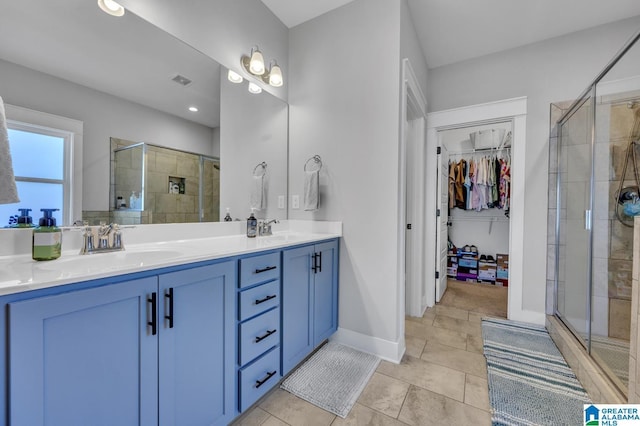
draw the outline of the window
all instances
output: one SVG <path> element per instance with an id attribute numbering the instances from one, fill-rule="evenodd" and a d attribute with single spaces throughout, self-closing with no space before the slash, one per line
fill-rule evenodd
<path id="1" fill-rule="evenodd" d="M 19 214 L 18 209 L 27 208 L 32 210 L 30 214 L 36 224 L 42 215 L 40 208 L 55 208 L 60 210 L 53 213 L 58 225 L 70 225 L 74 218 L 81 218 L 81 180 L 82 166 L 81 162 L 82 122 L 22 108 L 6 105 L 8 133 L 13 166 L 20 203 L 0 205 L 0 227 L 8 226 L 14 216 Z"/>

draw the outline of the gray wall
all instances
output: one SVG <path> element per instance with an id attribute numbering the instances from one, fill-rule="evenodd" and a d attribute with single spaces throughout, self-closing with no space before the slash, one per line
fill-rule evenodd
<path id="1" fill-rule="evenodd" d="M 213 150 L 213 132 L 211 128 L 190 122 L 144 106 L 126 101 L 119 98 L 5 61 L 0 60 L 0 93 L 6 103 L 82 121 L 84 125 L 83 145 L 83 210 L 105 211 L 109 209 L 110 136 L 135 141 L 142 141 L 208 155 L 217 155 Z"/>
<path id="2" fill-rule="evenodd" d="M 303 164 L 313 154 L 320 154 L 324 164 L 321 174 L 321 207 L 316 213 L 290 209 L 290 219 L 338 220 L 344 222 L 340 264 L 340 328 L 396 343 L 403 337 L 398 335 L 398 316 L 405 300 L 398 300 L 398 269 L 398 157 L 401 48 L 401 3 L 384 0 L 357 0 L 292 29 L 289 37 L 291 80 L 289 95 L 290 109 L 290 194 L 303 195 Z M 410 58 L 420 78 L 426 78 L 426 66 L 420 56 Z M 407 40 L 401 51 L 415 52 L 414 31 L 403 31 Z"/>
<path id="3" fill-rule="evenodd" d="M 547 237 L 548 148 L 550 103 L 577 97 L 640 25 L 640 18 L 637 17 L 515 49 L 433 69 L 429 73 L 428 89 L 429 111 L 436 111 L 521 96 L 528 96 L 526 160 L 526 183 L 524 249 L 523 309 L 545 312 L 545 293 L 547 253 Z"/>

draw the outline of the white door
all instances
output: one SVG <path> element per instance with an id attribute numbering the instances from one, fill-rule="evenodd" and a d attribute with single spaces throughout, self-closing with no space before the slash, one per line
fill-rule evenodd
<path id="1" fill-rule="evenodd" d="M 448 198 L 449 176 L 449 157 L 445 146 L 443 144 L 439 147 L 438 162 L 438 181 L 436 205 L 440 215 L 435 217 L 437 222 L 436 229 L 436 295 L 435 299 L 437 303 L 440 301 L 447 287 L 447 263 L 448 241 Z"/>

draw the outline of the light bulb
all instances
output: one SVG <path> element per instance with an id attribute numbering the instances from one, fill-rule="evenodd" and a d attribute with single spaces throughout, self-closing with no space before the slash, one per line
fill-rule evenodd
<path id="1" fill-rule="evenodd" d="M 265 66 L 263 56 L 261 52 L 257 49 L 251 51 L 252 52 L 249 65 L 249 70 L 252 74 L 257 75 L 263 75 L 265 72 Z"/>
<path id="2" fill-rule="evenodd" d="M 262 92 L 262 90 L 259 86 L 252 82 L 249 82 L 248 89 L 249 92 L 253 94 L 258 94 Z"/>
<path id="3" fill-rule="evenodd" d="M 269 76 L 269 84 L 274 87 L 281 87 L 283 84 L 283 78 L 281 69 L 276 62 L 271 68 Z"/>
<path id="4" fill-rule="evenodd" d="M 241 83 L 243 80 L 242 76 L 230 69 L 228 71 L 228 80 L 233 83 Z"/>
<path id="5" fill-rule="evenodd" d="M 188 111 L 194 112 L 198 112 L 198 108 L 194 106 L 190 106 L 188 109 L 190 110 Z"/>
<path id="6" fill-rule="evenodd" d="M 112 0 L 98 0 L 97 3 L 101 10 L 110 15 L 119 17 L 124 15 L 125 11 L 124 7 Z"/>

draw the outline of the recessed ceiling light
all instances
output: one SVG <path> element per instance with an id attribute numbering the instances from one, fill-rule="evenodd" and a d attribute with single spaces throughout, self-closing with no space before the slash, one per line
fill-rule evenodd
<path id="1" fill-rule="evenodd" d="M 258 94 L 262 92 L 262 90 L 259 86 L 252 82 L 249 82 L 248 89 L 249 92 L 253 94 Z"/>
<path id="2" fill-rule="evenodd" d="M 112 0 L 98 0 L 97 3 L 101 10 L 108 14 L 113 16 L 120 17 L 124 15 L 125 11 L 124 7 Z"/>
<path id="3" fill-rule="evenodd" d="M 194 106 L 190 106 L 188 109 L 190 110 L 188 111 L 194 112 L 198 112 L 198 108 Z"/>
<path id="4" fill-rule="evenodd" d="M 228 71 L 228 80 L 233 83 L 241 83 L 244 81 L 243 80 L 242 76 L 241 76 L 232 70 L 230 68 Z"/>

